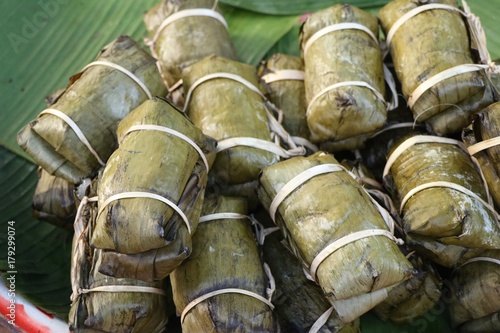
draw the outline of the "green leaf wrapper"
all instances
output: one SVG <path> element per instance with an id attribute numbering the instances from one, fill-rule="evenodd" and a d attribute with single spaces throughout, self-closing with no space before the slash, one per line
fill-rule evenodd
<path id="1" fill-rule="evenodd" d="M 452 325 L 461 333 L 491 333 L 498 332 L 500 328 L 500 323 L 499 319 L 500 311 L 500 251 L 496 250 L 487 250 L 482 253 L 480 257 L 494 259 L 498 262 L 478 261 L 468 263 L 456 269 L 450 280 L 451 284 L 451 292 L 450 315 L 452 321 Z"/>
<path id="2" fill-rule="evenodd" d="M 404 230 L 407 235 L 407 240 L 410 246 L 422 254 L 441 265 L 451 267 L 477 254 L 486 249 L 500 249 L 500 227 L 494 213 L 484 204 L 470 195 L 449 187 L 435 186 L 420 191 L 409 197 L 401 212 Z M 395 191 L 395 201 L 400 201 L 412 190 L 423 184 L 439 181 L 444 181 L 461 186 L 470 191 L 486 202 L 486 191 L 478 170 L 467 152 L 455 144 L 438 142 L 438 136 L 434 142 L 428 142 L 418 143 L 405 150 L 394 162 L 384 180 L 387 186 Z M 397 145 L 392 146 L 391 154 Z"/>
<path id="3" fill-rule="evenodd" d="M 315 33 L 324 28 L 335 24 L 346 23 L 356 23 L 364 26 L 377 37 L 379 29 L 378 20 L 374 15 L 350 5 L 344 4 L 335 6 L 314 13 L 307 19 L 302 28 L 300 40 L 306 71 L 305 84 L 308 107 L 307 123 L 311 132 L 311 140 L 316 143 L 330 141 L 329 150 L 336 151 L 359 148 L 368 136 L 383 126 L 387 117 L 386 105 L 368 88 L 354 85 L 344 86 L 326 92 L 311 104 L 312 99 L 326 88 L 334 84 L 349 81 L 364 81 L 384 96 L 385 92 L 384 76 L 381 50 L 377 42 L 373 40 L 367 32 L 353 29 L 347 29 L 331 32 L 321 37 L 312 43 L 304 55 L 305 46 L 308 41 Z"/>
<path id="4" fill-rule="evenodd" d="M 91 289 L 101 287 L 126 286 L 157 288 L 165 291 L 165 281 L 146 282 L 135 279 L 125 278 L 114 278 L 99 273 L 98 268 L 101 263 L 103 251 L 89 246 L 89 240 L 92 236 L 93 228 L 97 214 L 97 204 L 88 202 L 83 208 L 80 216 L 83 233 L 75 235 L 73 241 L 73 252 L 71 274 L 73 289 L 73 300 L 69 315 L 70 331 L 80 333 L 136 333 L 145 332 L 158 333 L 162 332 L 168 320 L 166 296 L 148 292 L 120 291 L 116 292 L 104 291 L 92 291 Z M 91 290 L 86 293 L 79 293 L 80 288 Z"/>
<path id="5" fill-rule="evenodd" d="M 247 218 L 233 219 L 220 219 L 208 221 L 199 224 L 197 233 L 193 237 L 193 254 L 177 268 L 171 275 L 174 298 L 178 313 L 182 312 L 191 301 L 210 292 L 228 288 L 237 288 L 253 292 L 265 298 L 268 281 L 259 257 L 258 247 L 251 228 L 251 223 Z M 255 332 L 269 333 L 279 331 L 278 324 L 274 317 L 273 312 L 267 304 L 250 296 L 234 293 L 226 293 L 213 296 L 194 306 L 185 316 L 182 326 L 184 332 L 250 333 Z M 202 211 L 202 216 L 219 213 L 228 213 L 247 214 L 246 201 L 240 197 L 209 196 L 205 198 Z"/>
<path id="6" fill-rule="evenodd" d="M 212 17 L 202 16 L 189 16 L 174 21 L 163 29 L 152 47 L 157 57 L 163 77 L 169 88 L 175 85 L 181 78 L 182 69 L 207 56 L 213 54 L 236 60 L 236 52 L 226 27 L 220 22 Z M 215 6 L 213 0 L 188 0 L 184 1 L 168 0 L 159 3 L 144 14 L 144 22 L 151 38 L 153 39 L 163 21 L 173 14 L 183 10 L 202 8 L 211 9 Z M 215 11 L 220 12 L 216 6 Z"/>
<path id="7" fill-rule="evenodd" d="M 66 90 L 50 108 L 57 109 L 72 119 L 81 130 L 92 147 L 104 162 L 117 147 L 116 130 L 118 122 L 148 98 L 142 88 L 127 75 L 113 68 L 99 65 L 91 67 L 73 76 Z M 32 157 L 34 161 L 51 174 L 77 184 L 84 178 L 93 176 L 100 166 L 99 162 L 66 122 L 51 114 L 44 114 L 24 127 L 18 134 L 18 144 Z M 133 73 L 149 90 L 152 96 L 165 95 L 166 91 L 155 64 L 155 60 L 133 40 L 126 36 L 121 36 L 101 50 L 97 60 L 115 63 Z"/>
<path id="8" fill-rule="evenodd" d="M 174 135 L 154 130 L 142 130 L 125 133 L 134 125 L 157 125 L 167 127 L 183 134 L 196 143 L 206 157 L 209 165 L 213 162 L 216 142 L 202 133 L 182 114 L 168 103 L 159 98 L 146 102 L 129 114 L 118 126 L 117 136 L 121 139 L 120 145 L 110 158 L 105 168 L 98 188 L 99 206 L 100 211 L 91 241 L 91 245 L 104 250 L 99 271 L 110 276 L 140 279 L 147 281 L 163 279 L 191 253 L 191 236 L 186 225 L 181 216 L 165 203 L 152 198 L 125 198 L 112 201 L 106 206 L 102 205 L 111 196 L 126 192 L 146 192 L 164 197 L 178 206 L 186 216 L 190 225 L 192 235 L 196 230 L 207 179 L 207 170 L 201 156 L 189 143 Z"/>
<path id="9" fill-rule="evenodd" d="M 315 176 L 297 188 L 282 201 L 276 212 L 276 222 L 283 231 L 295 255 L 300 258 L 304 267 L 308 270 L 315 256 L 331 243 L 354 232 L 370 229 L 379 229 L 388 230 L 388 226 L 362 186 L 344 170 Z M 384 236 L 363 238 L 347 244 L 331 254 L 319 265 L 317 272 L 317 280 L 329 300 L 333 304 L 343 322 L 352 321 L 385 299 L 389 290 L 413 275 L 413 267 L 403 255 L 394 241 Z M 321 152 L 305 158 L 295 157 L 266 168 L 262 172 L 258 194 L 262 204 L 268 211 L 272 201 L 280 189 L 295 176 L 312 167 L 324 164 L 339 164 L 332 156 Z"/>
<path id="10" fill-rule="evenodd" d="M 500 101 L 491 105 L 474 115 L 472 125 L 462 131 L 462 139 L 467 146 L 479 143 L 483 141 L 493 139 L 500 136 Z M 472 155 L 478 161 L 488 186 L 489 191 L 497 207 L 500 207 L 500 179 L 499 175 L 500 169 L 500 146 L 493 146 Z"/>
<path id="11" fill-rule="evenodd" d="M 461 14 L 455 11 L 438 9 L 425 11 L 413 17 L 404 23 L 396 32 L 391 42 L 390 51 L 397 76 L 401 83 L 404 96 L 408 98 L 420 84 L 437 74 L 445 70 L 459 65 L 477 63 L 472 53 L 472 46 L 466 22 Z M 493 102 L 493 94 L 488 80 L 481 70 L 462 74 L 441 81 L 425 92 L 413 105 L 412 110 L 415 119 L 419 122 L 427 122 L 435 133 L 442 135 L 459 132 L 471 122 L 470 116 L 474 113 Z M 445 4 L 450 6 L 457 7 L 457 0 L 418 1 L 408 0 L 397 0 L 389 3 L 380 10 L 379 15 L 382 27 L 386 34 L 400 17 L 414 8 L 431 3 Z"/>

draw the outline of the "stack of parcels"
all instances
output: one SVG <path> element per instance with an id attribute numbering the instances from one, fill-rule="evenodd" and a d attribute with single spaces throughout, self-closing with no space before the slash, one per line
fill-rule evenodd
<path id="1" fill-rule="evenodd" d="M 64 228 L 74 228 L 70 329 L 76 332 L 164 332 L 175 309 L 183 332 L 360 332 L 360 316 L 371 310 L 383 320 L 409 324 L 448 296 L 442 285 L 451 286 L 450 310 L 453 326 L 463 332 L 499 331 L 497 292 L 500 243 L 498 155 L 499 134 L 498 69 L 489 58 L 480 24 L 464 2 L 459 8 L 453 0 L 418 1 L 393 0 L 376 16 L 348 4 L 336 5 L 309 15 L 300 32 L 301 57 L 275 53 L 256 68 L 239 61 L 217 2 L 202 0 L 165 0 L 144 14 L 151 55 L 129 37 L 121 36 L 103 48 L 97 59 L 71 78 L 68 87 L 18 133 L 18 143 L 40 167 L 40 178 L 33 201 L 34 215 Z M 275 225 L 266 229 L 252 215 L 259 211 Z"/>

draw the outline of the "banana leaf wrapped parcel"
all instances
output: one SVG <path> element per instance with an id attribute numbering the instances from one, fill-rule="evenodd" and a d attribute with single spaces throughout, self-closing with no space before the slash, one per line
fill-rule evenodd
<path id="1" fill-rule="evenodd" d="M 471 259 L 455 270 L 450 280 L 451 285 L 450 314 L 453 327 L 459 332 L 464 333 L 491 333 L 500 332 L 500 251 L 496 250 L 487 250 L 482 253 L 480 257 L 476 257 Z"/>
<path id="2" fill-rule="evenodd" d="M 196 231 L 209 169 L 215 157 L 216 141 L 206 136 L 187 119 L 184 114 L 162 99 L 156 98 L 145 102 L 121 121 L 116 134 L 120 139 L 120 146 L 111 156 L 103 172 L 98 191 L 98 200 L 99 212 L 91 241 L 92 246 L 103 250 L 98 271 L 109 276 L 140 279 L 148 282 L 165 278 L 191 253 L 191 236 Z"/>
<path id="3" fill-rule="evenodd" d="M 279 332 L 279 326 L 272 311 L 274 307 L 270 301 L 268 279 L 260 259 L 257 243 L 251 228 L 251 223 L 246 215 L 247 211 L 245 199 L 240 197 L 209 196 L 205 198 L 197 232 L 193 236 L 193 254 L 172 272 L 171 277 L 174 299 L 178 313 L 181 314 L 182 332 L 230 333 Z"/>
<path id="4" fill-rule="evenodd" d="M 343 323 L 325 297 L 320 287 L 312 281 L 308 280 L 303 271 L 301 262 L 281 242 L 283 238 L 279 231 L 272 232 L 273 228 L 263 229 L 264 240 L 259 238 L 259 242 L 264 242 L 261 246 L 265 263 L 269 265 L 275 281 L 276 289 L 273 295 L 272 301 L 275 306 L 275 311 L 278 317 L 282 331 L 289 333 L 359 333 L 359 318 L 349 323 Z"/>
<path id="5" fill-rule="evenodd" d="M 500 313 L 497 312 L 488 316 L 481 318 L 469 321 L 460 326 L 459 333 L 494 333 L 499 332 L 500 328 Z"/>
<path id="6" fill-rule="evenodd" d="M 330 155 L 320 152 L 307 157 L 295 157 L 264 169 L 259 180 L 258 195 L 264 207 L 283 232 L 291 248 L 311 276 L 320 286 L 343 322 L 350 322 L 369 310 L 386 298 L 391 288 L 412 277 L 414 272 L 412 266 L 400 251 L 397 245 L 400 241 L 393 236 L 393 221 L 388 212 L 375 202 L 354 178 Z"/>
<path id="7" fill-rule="evenodd" d="M 266 88 L 268 99 L 283 111 L 283 120 L 282 124 L 285 130 L 290 134 L 297 144 L 304 143 L 308 146 L 313 145 L 309 142 L 310 132 L 307 123 L 304 78 L 305 78 L 304 65 L 302 58 L 280 53 L 276 53 L 270 57 L 267 61 L 262 62 L 258 69 L 258 73 Z M 313 147 L 312 150 L 317 151 L 317 147 Z"/>
<path id="8" fill-rule="evenodd" d="M 386 299 L 374 307 L 373 311 L 383 320 L 390 320 L 397 323 L 410 323 L 433 308 L 440 299 L 442 286 L 442 280 L 438 273 L 428 261 L 405 244 L 399 246 L 400 249 L 413 266 L 416 273 L 414 276 L 390 290 Z M 374 199 L 391 214 L 395 221 L 395 235 L 402 238 L 404 237 L 398 210 L 395 206 L 391 198 L 383 188 L 382 184 L 378 183 L 370 172 L 359 160 L 355 161 L 343 160 L 341 163 L 345 168 L 355 175 L 357 180 Z"/>
<path id="9" fill-rule="evenodd" d="M 155 59 L 128 36 L 121 36 L 104 47 L 95 61 L 90 63 L 79 73 L 73 76 L 64 93 L 51 106 L 40 113 L 38 117 L 19 131 L 17 138 L 18 144 L 32 157 L 34 161 L 51 174 L 76 184 L 85 178 L 92 177 L 117 147 L 116 130 L 118 122 L 147 99 L 157 95 L 165 95 L 166 91 L 155 64 Z"/>
<path id="10" fill-rule="evenodd" d="M 279 161 L 280 157 L 289 157 L 295 154 L 304 154 L 305 150 L 296 149 L 296 151 L 286 150 L 273 141 L 274 131 L 284 130 L 273 116 L 270 106 L 260 89 L 255 67 L 218 56 L 209 56 L 197 62 L 183 71 L 183 85 L 187 89 L 185 111 L 194 124 L 201 129 L 204 134 L 218 140 L 217 156 L 210 174 L 213 184 L 219 187 L 220 194 L 227 195 L 238 195 L 239 193 L 231 188 L 247 188 L 246 183 L 255 186 L 258 174 L 262 168 L 275 163 Z M 279 132 L 278 135 L 285 136 L 289 133 Z M 294 142 L 287 142 L 294 147 Z M 251 194 L 255 187 L 250 190 Z"/>
<path id="11" fill-rule="evenodd" d="M 358 150 L 359 156 L 373 174 L 376 180 L 382 181 L 382 173 L 387 160 L 387 154 L 389 149 L 396 140 L 411 134 L 415 135 L 420 134 L 429 134 L 425 127 L 420 124 L 415 124 L 413 120 L 413 116 L 410 109 L 405 105 L 406 101 L 399 99 L 398 108 L 388 113 L 387 121 L 381 129 L 371 135 L 365 142 L 363 146 Z"/>
<path id="12" fill-rule="evenodd" d="M 212 54 L 236 60 L 236 52 L 228 32 L 228 26 L 217 5 L 217 1 L 209 0 L 162 0 L 154 7 L 147 11 L 144 15 L 144 23 L 152 39 L 150 46 L 153 56 L 158 59 L 158 67 L 169 90 L 175 89 L 175 85 L 181 78 L 182 69 L 199 60 Z"/>
<path id="13" fill-rule="evenodd" d="M 478 20 L 464 5 L 463 11 L 459 10 L 456 0 L 417 1 L 409 0 L 394 0 L 380 10 L 379 16 L 398 78 L 401 83 L 403 92 L 417 122 L 426 122 L 437 135 L 444 135 L 459 132 L 471 122 L 471 115 L 495 101 L 489 77 L 491 70 L 489 56 L 487 52 L 483 33 Z M 474 55 L 479 51 L 479 57 Z M 468 21 L 463 15 L 467 15 Z"/>
<path id="14" fill-rule="evenodd" d="M 300 37 L 300 43 L 305 65 L 305 84 L 307 105 L 307 121 L 311 134 L 311 142 L 316 143 L 329 142 L 328 151 L 348 150 L 360 147 L 369 135 L 383 127 L 387 117 L 387 105 L 385 101 L 385 88 L 382 55 L 378 39 L 379 26 L 377 18 L 371 14 L 348 4 L 339 4 L 312 14 L 303 25 Z"/>
<path id="15" fill-rule="evenodd" d="M 64 179 L 50 175 L 48 172 L 41 168 L 38 169 L 39 178 L 32 201 L 33 216 L 38 219 L 43 220 L 60 227 L 73 229 L 73 223 L 79 201 L 75 192 L 75 185 Z"/>
<path id="16" fill-rule="evenodd" d="M 386 196 L 389 201 L 390 197 L 384 191 L 383 185 L 376 180 L 374 175 L 370 169 L 364 164 L 361 158 L 358 158 L 354 160 L 348 159 L 343 159 L 340 163 L 343 167 L 353 175 L 354 175 L 358 183 L 362 185 L 363 187 L 375 200 L 380 199 L 380 196 L 374 196 L 372 191 L 379 191 L 382 195 Z M 393 205 L 392 200 L 390 203 L 383 199 L 378 201 L 388 212 L 392 213 Z M 383 204 L 387 202 L 387 205 Z"/>
<path id="17" fill-rule="evenodd" d="M 484 175 L 491 195 L 497 207 L 500 207 L 500 147 L 498 146 L 500 133 L 500 102 L 496 102 L 474 115 L 472 125 L 462 131 L 462 139 L 466 145 L 469 152 L 478 162 Z"/>
<path id="18" fill-rule="evenodd" d="M 374 308 L 374 312 L 383 320 L 390 320 L 397 323 L 411 323 L 418 317 L 423 315 L 436 306 L 441 296 L 443 283 L 441 278 L 432 265 L 418 254 L 410 252 L 407 256 L 409 260 L 413 265 L 417 272 L 415 276 L 391 290 L 386 300 L 379 304 Z"/>
<path id="19" fill-rule="evenodd" d="M 85 197 L 79 210 L 75 224 L 75 233 L 73 241 L 73 250 L 71 274 L 71 280 L 73 292 L 71 297 L 72 303 L 69 315 L 70 332 L 85 333 L 140 333 L 144 332 L 159 333 L 163 331 L 168 319 L 167 310 L 167 300 L 164 289 L 165 281 L 146 282 L 134 279 L 115 278 L 104 275 L 98 272 L 98 268 L 102 259 L 102 250 L 92 248 L 89 244 L 98 210 L 96 202 Z"/>
<path id="20" fill-rule="evenodd" d="M 478 166 L 471 158 L 462 142 L 452 139 L 426 135 L 417 135 L 398 142 L 392 147 L 384 172 L 385 185 L 392 190 L 402 218 L 403 227 L 410 247 L 435 262 L 446 267 L 452 267 L 487 249 L 500 249 L 500 227 L 497 214 L 494 209 L 489 198 L 488 192 Z"/>

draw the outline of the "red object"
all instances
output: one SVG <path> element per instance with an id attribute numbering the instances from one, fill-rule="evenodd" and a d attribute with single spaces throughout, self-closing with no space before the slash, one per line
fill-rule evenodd
<path id="1" fill-rule="evenodd" d="M 64 333 L 69 332 L 69 327 L 64 321 L 49 314 L 33 305 L 15 292 L 11 291 L 5 284 L 4 280 L 0 279 L 0 312 L 3 318 L 1 328 L 10 325 L 13 333 Z"/>

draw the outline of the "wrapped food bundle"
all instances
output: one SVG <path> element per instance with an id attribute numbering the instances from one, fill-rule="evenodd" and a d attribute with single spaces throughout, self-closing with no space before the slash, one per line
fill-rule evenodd
<path id="1" fill-rule="evenodd" d="M 199 60 L 212 54 L 236 60 L 236 53 L 228 32 L 227 24 L 217 7 L 217 1 L 211 0 L 163 0 L 144 14 L 144 22 L 152 39 L 150 45 L 153 56 L 158 59 L 158 64 L 163 78 L 169 90 L 174 89 L 176 84 L 181 78 L 182 69 Z"/>
<path id="2" fill-rule="evenodd" d="M 361 159 L 352 160 L 348 159 L 343 159 L 340 163 L 343 167 L 353 175 L 354 175 L 358 183 L 359 183 L 365 188 L 370 195 L 372 190 L 384 191 L 382 184 L 377 181 L 374 176 L 370 169 L 363 163 Z M 390 212 L 390 205 L 381 205 Z M 387 195 L 386 193 L 383 194 Z"/>
<path id="3" fill-rule="evenodd" d="M 180 112 L 164 100 L 155 98 L 144 103 L 121 121 L 118 127 L 117 135 L 120 139 L 120 145 L 110 158 L 103 172 L 98 191 L 99 212 L 91 242 L 92 246 L 104 250 L 98 271 L 111 276 L 139 279 L 149 281 L 164 279 L 191 253 L 191 237 L 197 226 L 207 179 L 208 170 L 215 157 L 215 140 L 206 136 L 197 128 Z"/>
<path id="4" fill-rule="evenodd" d="M 307 121 L 311 134 L 311 140 L 315 143 L 328 142 L 328 151 L 336 151 L 359 148 L 369 135 L 383 127 L 387 117 L 387 106 L 385 100 L 385 88 L 382 55 L 378 42 L 379 25 L 376 16 L 346 4 L 339 4 L 314 13 L 307 19 L 302 28 L 300 39 L 305 66 L 305 83 L 307 106 Z"/>
<path id="5" fill-rule="evenodd" d="M 308 141 L 310 137 L 310 132 L 307 124 L 304 79 L 305 77 L 304 66 L 302 58 L 284 54 L 277 53 L 261 64 L 258 70 L 259 77 L 264 83 L 266 87 L 267 95 L 270 101 L 283 111 L 283 120 L 282 124 L 285 130 L 291 135 L 293 140 L 298 144 L 302 144 L 309 148 L 312 144 Z M 314 146 L 311 150 L 318 151 Z"/>
<path id="6" fill-rule="evenodd" d="M 303 154 L 305 150 L 288 151 L 281 147 L 272 140 L 271 130 L 282 130 L 270 111 L 269 106 L 263 94 L 259 89 L 259 83 L 255 67 L 217 56 L 208 56 L 182 71 L 184 87 L 189 90 L 186 95 L 186 113 L 196 126 L 200 128 L 205 134 L 218 140 L 217 155 L 211 174 L 214 184 L 218 187 L 221 194 L 238 195 L 234 188 L 247 187 L 247 183 L 252 185 L 250 193 L 254 190 L 258 174 L 262 168 L 275 163 L 279 161 L 279 157 L 289 157 L 295 154 Z"/>
<path id="7" fill-rule="evenodd" d="M 205 198 L 197 232 L 193 236 L 193 253 L 171 275 L 172 289 L 177 310 L 181 315 L 182 328 L 184 332 L 223 332 L 227 333 L 280 332 L 272 311 L 274 307 L 270 301 L 268 280 L 259 256 L 257 244 L 248 218 L 245 199 L 238 197 L 210 196 Z"/>
<path id="8" fill-rule="evenodd" d="M 72 303 L 69 315 L 69 321 L 70 331 L 80 333 L 86 332 L 103 333 L 140 333 L 144 332 L 159 333 L 163 331 L 167 322 L 167 300 L 164 288 L 164 281 L 146 282 L 134 279 L 115 278 L 104 275 L 98 272 L 98 268 L 102 259 L 102 250 L 94 249 L 89 246 L 89 240 L 92 236 L 92 230 L 97 214 L 96 197 L 91 198 L 85 197 L 82 201 L 75 223 L 75 233 L 73 241 L 73 252 L 71 274 L 71 280 L 73 292 L 71 297 Z"/>
<path id="9" fill-rule="evenodd" d="M 459 10 L 456 0 L 438 0 L 432 1 L 396 0 L 389 3 L 380 10 L 379 15 L 398 78 L 401 82 L 403 94 L 407 99 L 416 121 L 427 123 L 436 134 L 443 135 L 459 132 L 471 122 L 470 116 L 493 102 L 494 98 L 493 91 L 488 79 L 491 61 L 485 46 L 484 36 L 478 20 L 468 9 L 463 1 L 465 12 Z M 474 58 L 475 50 L 479 50 L 480 59 Z M 470 22 L 466 22 L 465 15 Z"/>
<path id="10" fill-rule="evenodd" d="M 264 229 L 265 239 L 259 239 L 259 242 L 263 242 L 262 247 L 264 261 L 268 264 L 274 277 L 276 288 L 272 300 L 283 332 L 292 333 L 355 333 L 360 332 L 358 319 L 348 323 L 342 323 L 332 306 L 325 297 L 320 287 L 312 281 L 308 280 L 303 271 L 301 262 L 281 242 L 283 238 L 280 232 L 272 232 L 273 228 Z"/>
<path id="11" fill-rule="evenodd" d="M 35 218 L 46 221 L 59 227 L 73 229 L 73 223 L 79 201 L 75 193 L 75 185 L 64 179 L 50 175 L 47 171 L 39 167 L 38 172 L 39 178 L 32 201 L 33 215 Z"/>
<path id="12" fill-rule="evenodd" d="M 374 133 L 367 139 L 362 147 L 357 152 L 362 160 L 373 174 L 376 180 L 382 181 L 382 173 L 387 160 L 387 154 L 389 147 L 393 145 L 394 141 L 411 134 L 415 135 L 420 134 L 427 134 L 425 127 L 420 124 L 415 124 L 411 110 L 406 106 L 406 102 L 400 99 L 398 108 L 388 113 L 388 117 L 386 123 L 383 128 Z"/>
<path id="13" fill-rule="evenodd" d="M 390 320 L 397 323 L 411 323 L 418 317 L 423 315 L 436 306 L 441 296 L 441 292 L 443 283 L 440 276 L 430 263 L 418 254 L 410 252 L 407 257 L 414 267 L 417 272 L 415 276 L 405 282 L 400 284 L 390 291 L 386 300 L 379 304 L 374 308 L 374 312 L 383 320 Z"/>
<path id="14" fill-rule="evenodd" d="M 374 200 L 388 212 L 393 220 L 398 221 L 394 225 L 395 230 L 399 232 L 399 236 L 402 236 L 402 232 L 399 221 L 399 213 L 392 200 L 392 199 L 383 186 L 375 177 L 369 168 L 368 169 L 359 157 L 357 160 L 343 159 L 340 163 L 355 179 L 371 197 Z"/>
<path id="15" fill-rule="evenodd" d="M 412 277 L 414 272 L 412 266 L 400 251 L 397 245 L 400 241 L 393 236 L 393 221 L 388 212 L 379 205 L 366 193 L 358 182 L 330 155 L 320 152 L 306 158 L 296 157 L 265 168 L 261 174 L 258 195 L 263 205 L 282 230 L 295 255 L 299 258 L 313 280 L 317 281 L 343 322 L 350 322 L 375 306 L 386 298 L 391 288 Z"/>
<path id="16" fill-rule="evenodd" d="M 458 332 L 469 333 L 494 333 L 500 331 L 500 251 L 496 250 L 487 250 L 482 253 L 480 257 L 476 257 L 471 259 L 455 270 L 451 280 L 451 289 L 450 312 L 452 324 Z"/>
<path id="17" fill-rule="evenodd" d="M 383 320 L 390 320 L 397 323 L 410 323 L 415 319 L 433 308 L 439 300 L 441 295 L 442 281 L 437 272 L 429 262 L 406 245 L 400 245 L 399 248 L 413 266 L 416 273 L 413 277 L 396 286 L 389 292 L 388 297 L 374 308 L 374 312 Z M 355 175 L 357 180 L 375 200 L 391 214 L 395 221 L 395 236 L 404 237 L 398 210 L 395 206 L 390 196 L 386 193 L 381 184 L 377 182 L 363 164 L 358 161 L 352 161 L 344 160 L 340 163 Z"/>
<path id="18" fill-rule="evenodd" d="M 500 207 L 500 147 L 498 146 L 500 133 L 500 101 L 491 105 L 474 115 L 472 125 L 462 131 L 462 139 L 467 146 L 468 151 L 473 157 L 477 159 L 485 178 L 492 197 L 497 207 Z"/>
<path id="19" fill-rule="evenodd" d="M 164 95 L 166 92 L 155 64 L 155 60 L 133 40 L 126 36 L 120 36 L 102 50 L 96 61 L 90 63 L 79 73 L 73 76 L 65 91 L 50 108 L 42 111 L 38 117 L 27 125 L 18 133 L 17 140 L 19 145 L 32 157 L 34 161 L 51 174 L 73 183 L 79 183 L 83 179 L 95 175 L 97 169 L 102 166 L 116 148 L 116 126 L 121 119 L 147 99 L 157 95 Z"/>
<path id="20" fill-rule="evenodd" d="M 489 196 L 479 168 L 470 157 L 463 143 L 452 139 L 418 134 L 392 146 L 384 172 L 384 179 L 386 186 L 394 191 L 394 198 L 398 204 L 408 242 L 410 246 L 436 263 L 451 268 L 486 249 L 500 249 L 500 228 L 497 215 L 489 200 Z"/>

